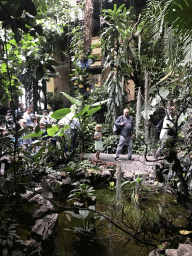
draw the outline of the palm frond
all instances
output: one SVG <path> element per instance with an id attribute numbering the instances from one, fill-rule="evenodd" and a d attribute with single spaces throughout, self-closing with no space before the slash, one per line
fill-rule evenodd
<path id="1" fill-rule="evenodd" d="M 181 61 L 179 65 L 184 66 L 185 66 L 192 62 L 192 37 L 190 36 L 189 35 L 183 43 L 183 57 L 184 57 L 182 61 Z"/>

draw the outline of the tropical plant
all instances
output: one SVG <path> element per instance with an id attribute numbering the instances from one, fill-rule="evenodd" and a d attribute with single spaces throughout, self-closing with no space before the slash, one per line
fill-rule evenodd
<path id="1" fill-rule="evenodd" d="M 84 134 L 85 148 L 85 152 L 94 152 L 95 149 L 94 144 L 94 134 L 95 130 L 96 122 L 93 122 L 91 119 L 90 122 L 88 122 L 87 126 L 86 126 Z"/>
<path id="2" fill-rule="evenodd" d="M 9 217 L 6 217 L 4 211 L 2 211 L 0 217 L 0 238 L 1 252 L 3 256 L 7 256 L 10 255 L 10 250 L 13 246 L 15 242 L 16 239 L 19 239 L 19 237 L 16 232 L 16 228 L 18 225 L 13 222 L 16 222 Z"/>
<path id="3" fill-rule="evenodd" d="M 94 189 L 88 185 L 86 184 L 80 184 L 78 188 L 75 189 L 70 191 L 70 193 L 68 197 L 70 200 L 74 200 L 72 199 L 78 200 L 82 203 L 85 203 L 87 201 L 88 197 L 93 196 Z"/>
<path id="4" fill-rule="evenodd" d="M 95 206 L 89 206 L 88 208 L 80 210 L 79 208 L 79 214 L 72 212 L 74 211 L 65 211 L 65 213 L 70 215 L 80 220 L 82 220 L 82 225 L 77 227 L 74 227 L 74 233 L 76 233 L 80 240 L 80 243 L 83 244 L 86 242 L 86 246 L 90 240 L 95 238 L 96 232 L 101 225 L 102 220 L 104 220 L 104 217 L 95 213 L 94 214 L 95 208 Z"/>
<path id="5" fill-rule="evenodd" d="M 85 143 L 84 134 L 86 128 L 91 119 L 90 119 L 92 116 L 94 114 L 100 109 L 102 104 L 107 102 L 109 100 L 98 102 L 97 102 L 91 105 L 87 104 L 82 100 L 82 101 L 71 96 L 63 92 L 62 93 L 63 95 L 68 98 L 71 102 L 71 103 L 76 105 L 79 112 L 75 113 L 73 117 L 71 118 L 75 118 L 74 117 L 79 119 L 80 127 L 79 132 L 81 153 L 84 152 L 84 147 Z M 53 114 L 52 117 L 54 118 Z"/>
<path id="6" fill-rule="evenodd" d="M 103 136 L 103 140 L 104 152 L 111 154 L 109 153 L 115 153 L 116 151 L 117 143 L 118 145 L 119 136 L 113 134 L 108 136 Z"/>
<path id="7" fill-rule="evenodd" d="M 79 168 L 81 168 L 86 171 L 89 169 L 94 168 L 95 168 L 95 164 L 94 166 L 91 161 L 89 160 L 91 159 L 86 159 L 82 161 L 79 163 Z"/>
<path id="8" fill-rule="evenodd" d="M 178 66 L 183 66 L 189 63 L 191 59 L 191 28 L 188 24 L 191 22 L 191 17 L 187 14 L 190 12 L 191 4 L 189 0 L 184 1 L 178 0 L 174 0 L 164 1 L 151 0 L 153 1 L 148 1 L 147 6 L 144 13 L 144 22 L 146 23 L 146 27 L 145 27 L 152 37 L 155 43 L 163 39 L 165 52 L 165 57 L 167 58 L 167 62 L 172 68 L 172 70 Z"/>
<path id="9" fill-rule="evenodd" d="M 144 12 L 143 21 L 145 25 L 143 28 L 144 34 L 148 33 L 150 40 L 153 44 L 154 51 L 159 47 L 160 43 L 163 48 L 164 57 L 163 60 L 165 67 L 164 71 L 168 74 L 151 86 L 150 90 L 154 92 L 150 107 L 150 112 L 152 113 L 156 106 L 162 104 L 166 110 L 168 109 L 170 104 L 174 105 L 178 109 L 176 117 L 174 119 L 174 128 L 175 134 L 169 142 L 169 146 L 165 153 L 166 155 L 166 159 L 173 164 L 172 169 L 179 179 L 183 186 L 184 197 L 186 198 L 188 194 L 188 191 L 186 183 L 183 178 L 183 174 L 184 170 L 181 165 L 176 152 L 176 148 L 182 148 L 183 152 L 190 151 L 188 144 L 183 144 L 184 140 L 178 135 L 180 134 L 184 124 L 190 122 L 189 115 L 192 110 L 191 99 L 191 28 L 187 24 L 192 19 L 187 15 L 185 13 L 186 9 L 190 8 L 190 1 L 171 0 L 167 1 L 159 1 L 153 0 L 148 2 L 146 9 Z"/>
<path id="10" fill-rule="evenodd" d="M 18 141 L 24 132 L 25 131 L 20 129 L 17 123 L 18 119 L 16 116 L 15 111 L 17 107 L 18 96 L 22 96 L 22 86 L 21 81 L 23 82 L 26 92 L 27 104 L 34 104 L 39 98 L 37 92 L 41 89 L 45 88 L 44 83 L 46 77 L 51 75 L 55 76 L 55 70 L 52 65 L 57 66 L 58 64 L 53 59 L 51 55 L 54 41 L 57 39 L 49 35 L 53 35 L 53 26 L 49 31 L 45 28 L 48 23 L 39 21 L 46 17 L 47 11 L 49 9 L 47 1 L 41 1 L 40 5 L 38 0 L 31 1 L 31 0 L 22 1 L 18 0 L 12 2 L 6 0 L 0 3 L 0 12 L 1 16 L 0 31 L 1 52 L 0 59 L 1 69 L 0 96 L 1 102 L 5 104 L 9 101 L 12 110 L 13 120 L 13 127 L 15 128 L 10 131 L 10 136 L 13 136 L 13 150 L 8 152 L 12 158 L 12 169 L 14 173 L 15 185 L 16 193 L 17 191 L 17 180 L 16 178 L 18 169 L 22 169 L 21 165 L 21 161 L 18 160 L 20 148 L 18 146 Z M 57 26 L 62 34 L 64 33 L 63 28 L 64 22 L 62 21 L 61 27 Z M 38 80 L 42 79 L 42 88 L 38 87 Z M 38 132 L 36 130 L 36 135 L 39 136 Z M 61 1 L 58 2 L 61 6 Z M 33 90 L 33 96 L 31 93 Z"/>
<path id="11" fill-rule="evenodd" d="M 115 183 L 113 182 L 109 182 L 109 189 L 113 190 L 116 189 Z"/>
<path id="12" fill-rule="evenodd" d="M 101 35 L 102 49 L 105 58 L 104 69 L 110 68 L 110 71 L 106 80 L 104 86 L 107 86 L 110 100 L 108 104 L 107 120 L 111 120 L 113 123 L 120 112 L 121 114 L 126 103 L 125 96 L 125 87 L 126 83 L 130 76 L 133 70 L 130 61 L 130 52 L 131 50 L 129 45 L 132 35 L 131 19 L 130 14 L 130 8 L 128 11 L 122 4 L 118 9 L 116 3 L 113 10 L 103 10 L 103 16 L 104 22 L 108 25 L 102 30 Z"/>

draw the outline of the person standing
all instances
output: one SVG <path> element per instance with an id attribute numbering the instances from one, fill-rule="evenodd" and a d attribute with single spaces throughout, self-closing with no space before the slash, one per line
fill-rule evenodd
<path id="1" fill-rule="evenodd" d="M 31 114 L 33 110 L 33 109 L 30 105 L 27 109 L 27 110 L 23 115 L 22 126 L 25 127 L 33 128 L 33 124 L 31 116 Z M 31 144 L 32 140 L 30 139 L 23 139 L 23 143 L 24 149 L 25 151 Z"/>
<path id="2" fill-rule="evenodd" d="M 43 130 L 44 132 L 42 135 L 42 140 L 45 141 L 49 139 L 49 136 L 47 134 L 47 130 L 46 125 L 51 123 L 50 122 L 50 121 L 47 110 L 43 110 L 43 115 L 39 122 L 40 127 L 42 132 Z"/>
<path id="3" fill-rule="evenodd" d="M 52 123 L 52 127 L 55 126 L 56 126 L 57 120 L 51 117 L 51 116 L 53 112 L 51 108 L 49 106 L 49 113 L 48 117 L 50 122 L 51 125 Z M 57 139 L 57 137 L 55 136 L 51 136 L 51 145 L 56 147 Z"/>
<path id="4" fill-rule="evenodd" d="M 94 134 L 95 144 L 95 148 L 96 152 L 95 157 L 97 159 L 101 159 L 99 158 L 101 151 L 103 151 L 102 135 L 101 133 L 102 127 L 102 125 L 98 124 L 97 124 L 95 128 L 95 130 L 96 130 Z"/>
<path id="5" fill-rule="evenodd" d="M 75 147 L 76 149 L 77 144 L 78 130 L 79 132 L 80 126 L 79 119 L 77 118 L 73 118 L 71 121 L 70 125 L 71 141 L 71 150 L 72 152 Z"/>
<path id="6" fill-rule="evenodd" d="M 134 124 L 133 119 L 130 115 L 130 112 L 128 108 L 125 108 L 123 112 L 123 115 L 118 117 L 115 122 L 115 125 L 121 127 L 121 130 L 120 134 L 119 141 L 116 152 L 115 160 L 118 160 L 124 145 L 127 143 L 128 149 L 128 160 L 134 160 L 132 157 L 132 153 L 133 139 L 135 135 L 134 134 Z"/>
<path id="7" fill-rule="evenodd" d="M 35 130 L 38 124 L 38 118 L 39 117 L 35 116 L 32 118 L 33 132 L 35 132 Z M 32 137 L 31 140 L 32 140 L 32 144 L 38 139 L 36 137 Z M 37 153 L 36 147 L 34 144 L 33 147 L 34 153 Z"/>
<path id="8" fill-rule="evenodd" d="M 161 147 L 158 148 L 155 155 L 155 159 L 159 159 L 158 158 L 160 154 L 167 145 L 169 139 L 173 132 L 173 136 L 174 134 L 174 129 L 173 117 L 175 116 L 176 112 L 175 106 L 171 106 L 167 114 L 164 118 L 162 128 L 160 133 Z"/>
<path id="9" fill-rule="evenodd" d="M 15 111 L 16 115 L 17 117 L 18 115 L 18 119 L 22 119 L 21 118 L 24 112 L 24 107 L 23 109 L 24 104 L 23 103 L 19 103 L 18 106 L 17 110 Z"/>

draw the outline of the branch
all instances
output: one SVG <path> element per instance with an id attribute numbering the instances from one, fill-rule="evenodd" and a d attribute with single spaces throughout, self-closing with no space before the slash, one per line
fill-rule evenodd
<path id="1" fill-rule="evenodd" d="M 137 37 L 142 33 L 143 29 L 137 34 L 133 34 L 133 31 L 140 21 L 141 17 L 141 14 L 139 14 L 138 20 L 133 27 L 131 33 L 132 35 L 128 41 L 129 44 L 130 42 L 130 41 L 136 37 Z"/>

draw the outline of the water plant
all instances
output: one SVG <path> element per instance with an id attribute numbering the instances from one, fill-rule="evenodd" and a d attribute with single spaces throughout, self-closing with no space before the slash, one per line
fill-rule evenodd
<path id="1" fill-rule="evenodd" d="M 93 196 L 94 188 L 86 184 L 80 184 L 79 187 L 73 190 L 71 190 L 69 195 L 68 198 L 72 200 L 73 199 L 79 200 L 80 202 L 85 203 L 87 201 L 88 197 Z"/>

